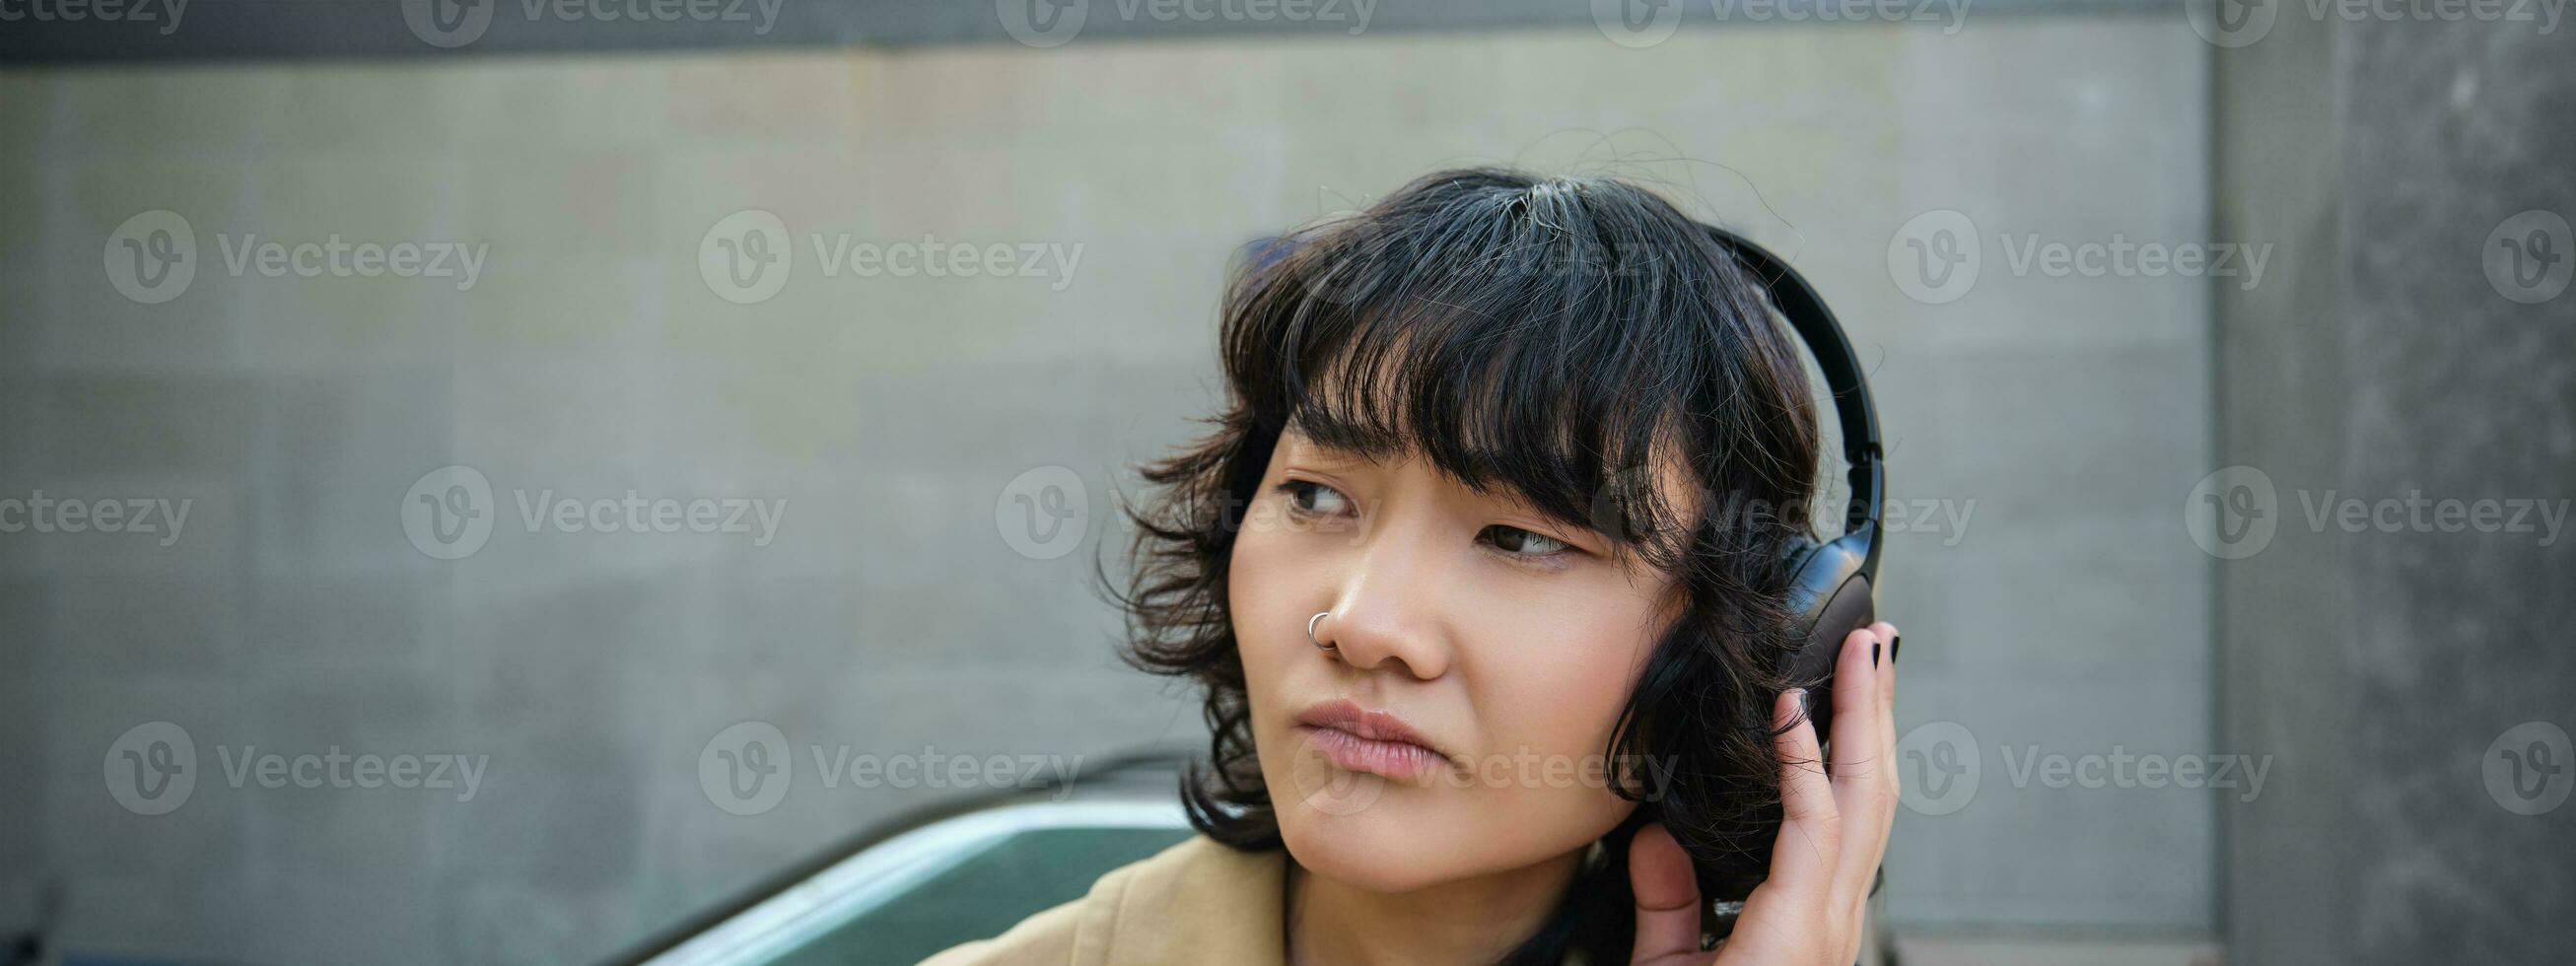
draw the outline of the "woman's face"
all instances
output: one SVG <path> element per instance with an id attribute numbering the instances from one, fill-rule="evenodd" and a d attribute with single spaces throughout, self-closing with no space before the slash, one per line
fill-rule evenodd
<path id="1" fill-rule="evenodd" d="M 1603 750 L 1654 641 L 1671 622 L 1667 574 L 1613 560 L 1605 536 L 1533 513 L 1502 494 L 1479 495 L 1409 454 L 1400 462 L 1377 464 L 1317 446 L 1291 426 L 1274 451 L 1232 550 L 1229 590 L 1258 756 L 1286 844 L 1301 865 L 1338 881 L 1387 893 L 1530 865 L 1585 846 L 1618 824 L 1636 805 L 1613 794 Z M 1384 740 L 1383 718 L 1323 727 L 1301 724 L 1300 717 L 1338 701 L 1398 718 L 1439 756 Z M 1638 762 L 1633 772 L 1652 790 L 1671 762 Z M 1328 611 L 1313 633 L 1331 652 L 1309 641 L 1308 621 Z"/>

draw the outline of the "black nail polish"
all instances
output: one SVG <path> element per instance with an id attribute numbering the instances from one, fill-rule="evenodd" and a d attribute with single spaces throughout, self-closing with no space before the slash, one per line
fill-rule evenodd
<path id="1" fill-rule="evenodd" d="M 1901 656 L 1901 650 L 1902 636 L 1899 634 L 1894 636 L 1892 643 L 1890 647 L 1889 659 L 1891 664 Z"/>
<path id="2" fill-rule="evenodd" d="M 1874 641 L 1871 647 L 1871 662 L 1873 667 L 1877 667 L 1879 663 L 1880 649 L 1881 645 Z"/>

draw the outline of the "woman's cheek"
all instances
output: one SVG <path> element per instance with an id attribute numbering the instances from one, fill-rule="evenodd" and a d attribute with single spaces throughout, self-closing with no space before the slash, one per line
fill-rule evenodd
<path id="1" fill-rule="evenodd" d="M 1247 529 L 1238 535 L 1229 564 L 1228 602 L 1239 658 L 1244 669 L 1247 696 L 1258 725 L 1283 712 L 1274 706 L 1285 681 L 1295 673 L 1295 662 L 1310 658 L 1314 652 L 1305 637 L 1305 621 L 1316 608 L 1306 606 L 1318 599 L 1310 590 L 1317 585 L 1299 571 L 1312 565 L 1311 555 L 1296 544 L 1305 536 L 1293 531 Z"/>
<path id="2" fill-rule="evenodd" d="M 1297 585 L 1295 579 L 1283 571 L 1284 556 L 1280 544 L 1284 534 L 1249 527 L 1238 535 L 1229 565 L 1229 601 L 1239 646 L 1247 664 L 1268 658 L 1276 648 L 1277 635 L 1272 632 Z"/>
<path id="3" fill-rule="evenodd" d="M 1607 766 L 1603 756 L 1619 714 L 1636 682 L 1651 643 L 1649 605 L 1622 582 L 1615 586 L 1581 586 L 1585 581 L 1573 580 L 1541 591 L 1499 596 L 1479 609 L 1485 616 L 1476 635 L 1486 645 L 1466 662 L 1477 704 L 1486 711 L 1487 733 L 1497 738 L 1489 752 L 1512 756 L 1526 749 L 1544 762 L 1561 761 L 1576 774 Z M 1549 781 L 1547 794 L 1566 806 L 1597 792 L 1587 784 L 1572 792 L 1556 792 L 1557 782 Z M 1602 787 L 1598 795 L 1616 798 Z"/>

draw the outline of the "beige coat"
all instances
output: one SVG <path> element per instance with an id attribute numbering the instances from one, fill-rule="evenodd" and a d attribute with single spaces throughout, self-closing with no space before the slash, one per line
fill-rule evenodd
<path id="1" fill-rule="evenodd" d="M 1223 963 L 1232 966 L 1284 966 L 1283 895 L 1286 871 L 1284 849 L 1242 853 L 1199 834 L 1101 876 L 1084 896 L 1030 915 L 1001 935 L 954 946 L 927 959 L 921 966 L 984 966 L 988 964 L 1059 964 L 1083 966 Z"/>

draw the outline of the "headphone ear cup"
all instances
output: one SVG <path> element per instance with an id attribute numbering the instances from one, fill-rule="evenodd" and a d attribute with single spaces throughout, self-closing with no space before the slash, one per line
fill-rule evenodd
<path id="1" fill-rule="evenodd" d="M 1822 545 L 1802 539 L 1788 550 L 1793 570 L 1787 601 L 1790 612 L 1790 637 L 1794 648 L 1780 665 L 1791 687 L 1806 687 L 1809 720 L 1813 721 L 1820 744 L 1830 738 L 1833 673 L 1843 639 L 1852 631 L 1867 626 L 1875 620 L 1874 586 L 1864 567 L 1875 528 L 1866 526 Z"/>
<path id="2" fill-rule="evenodd" d="M 1811 609 L 1820 599 L 1815 587 L 1810 581 L 1811 567 L 1823 545 L 1815 540 L 1802 535 L 1792 540 L 1783 550 L 1781 556 L 1786 562 L 1786 570 L 1791 576 L 1786 604 L 1799 625 L 1810 623 L 1815 615 Z"/>

